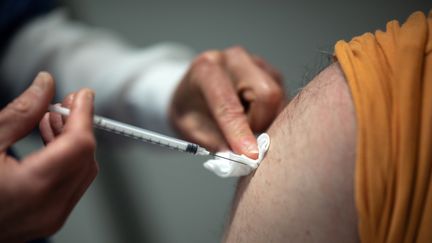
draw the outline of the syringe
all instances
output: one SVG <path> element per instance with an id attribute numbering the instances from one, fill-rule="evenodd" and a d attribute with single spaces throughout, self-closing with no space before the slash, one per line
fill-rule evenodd
<path id="1" fill-rule="evenodd" d="M 238 163 L 244 164 L 244 163 L 220 156 L 216 154 L 210 152 L 204 148 L 194 143 L 189 142 L 179 139 L 171 137 L 161 134 L 124 123 L 107 118 L 96 115 L 94 115 L 93 119 L 93 123 L 94 127 L 110 132 L 132 138 L 142 141 L 166 147 L 183 152 L 189 153 L 195 155 L 201 155 L 205 156 L 208 155 L 218 157 L 232 161 Z M 60 106 L 54 105 L 49 105 L 49 111 L 58 113 L 65 116 L 69 116 L 70 110 Z"/>

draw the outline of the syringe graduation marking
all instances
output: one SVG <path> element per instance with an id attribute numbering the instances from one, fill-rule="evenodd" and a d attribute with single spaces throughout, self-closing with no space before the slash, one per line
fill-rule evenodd
<path id="1" fill-rule="evenodd" d="M 175 145 L 170 145 L 161 141 L 154 140 L 151 138 L 147 138 L 142 136 L 137 133 L 129 132 L 120 128 L 118 128 L 110 127 L 109 124 L 104 124 L 102 119 L 95 119 L 95 126 L 99 129 L 103 130 L 128 137 L 141 141 L 145 141 L 153 144 L 158 145 L 179 151 L 183 151 L 179 146 Z M 192 151 L 190 151 L 186 150 L 186 152 L 192 153 Z M 194 155 L 196 153 L 196 149 L 195 151 Z"/>

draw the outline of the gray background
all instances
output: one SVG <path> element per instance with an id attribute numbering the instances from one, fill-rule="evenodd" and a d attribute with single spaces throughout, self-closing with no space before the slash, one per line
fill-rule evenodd
<path id="1" fill-rule="evenodd" d="M 289 92 L 293 94 L 317 72 L 324 64 L 323 52 L 332 53 L 332 45 L 339 39 L 349 39 L 361 33 L 385 27 L 385 23 L 391 19 L 403 20 L 414 10 L 426 10 L 431 7 L 431 2 L 418 0 L 404 1 L 279 1 L 275 0 L 259 1 L 233 1 L 225 0 L 211 1 L 185 0 L 181 1 L 153 0 L 125 0 L 121 1 L 95 0 L 70 0 L 63 3 L 72 10 L 76 18 L 90 25 L 107 28 L 115 32 L 135 45 L 143 47 L 163 41 L 179 42 L 189 46 L 198 52 L 210 49 L 219 49 L 239 44 L 268 60 L 283 73 Z M 74 210 L 62 230 L 53 237 L 53 242 L 219 242 L 235 189 L 235 179 L 221 179 L 203 169 L 201 160 L 171 151 L 162 151 L 152 146 L 139 144 L 122 138 L 115 139 L 115 144 L 106 142 L 114 135 L 98 134 L 98 159 L 101 170 L 97 179 Z M 39 146 L 30 138 L 18 144 L 20 154 L 26 154 Z"/>

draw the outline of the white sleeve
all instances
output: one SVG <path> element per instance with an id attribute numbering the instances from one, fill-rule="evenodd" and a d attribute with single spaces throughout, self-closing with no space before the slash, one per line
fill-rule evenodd
<path id="1" fill-rule="evenodd" d="M 96 113 L 136 124 L 148 129 L 166 132 L 170 132 L 167 117 L 168 107 L 172 94 L 188 67 L 193 56 L 193 51 L 183 46 L 172 43 L 164 43 L 143 49 L 131 47 L 118 37 L 99 29 L 87 27 L 78 23 L 69 21 L 64 10 L 58 10 L 50 14 L 35 20 L 21 29 L 11 42 L 0 64 L 0 74 L 8 87 L 16 95 L 25 88 L 39 71 L 46 70 L 53 74 L 57 85 L 57 97 L 61 100 L 64 96 L 83 87 L 88 87 L 94 89 L 96 93 L 95 107 Z"/>

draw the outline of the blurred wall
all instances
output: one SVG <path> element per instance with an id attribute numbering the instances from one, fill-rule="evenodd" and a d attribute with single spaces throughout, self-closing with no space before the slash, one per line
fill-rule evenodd
<path id="1" fill-rule="evenodd" d="M 201 1 L 195 0 L 170 1 L 163 0 L 65 0 L 63 4 L 70 8 L 75 18 L 94 26 L 107 28 L 115 32 L 135 45 L 144 47 L 148 45 L 164 41 L 182 42 L 199 52 L 208 49 L 219 49 L 239 44 L 268 60 L 284 74 L 286 85 L 293 94 L 321 68 L 323 53 L 332 53 L 332 45 L 339 39 L 349 39 L 356 35 L 379 28 L 384 28 L 387 21 L 395 18 L 402 21 L 414 10 L 431 8 L 431 2 L 418 0 L 404 1 L 400 0 L 390 1 L 365 0 L 361 1 L 294 1 L 272 0 L 262 1 L 236 0 Z M 110 135 L 98 133 L 98 158 L 101 170 L 98 178 L 73 212 L 63 229 L 53 237 L 53 242 L 219 242 L 223 231 L 223 225 L 228 216 L 236 179 L 221 179 L 203 169 L 200 159 L 170 151 L 164 151 L 121 138 L 110 144 L 104 142 Z M 27 146 L 25 141 L 22 146 Z"/>

